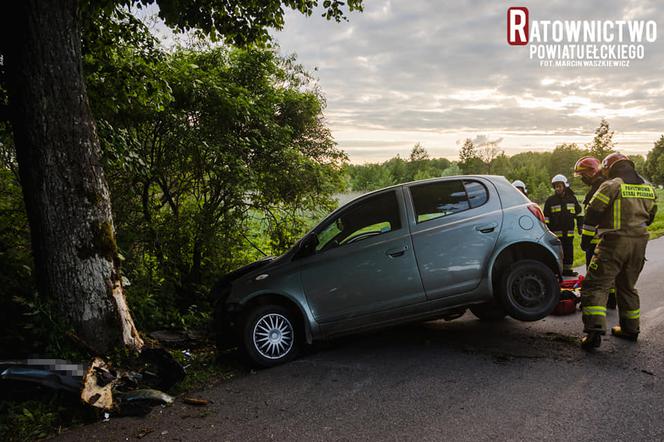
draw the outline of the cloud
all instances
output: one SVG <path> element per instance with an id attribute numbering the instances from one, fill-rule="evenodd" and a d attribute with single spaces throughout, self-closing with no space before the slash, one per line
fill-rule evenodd
<path id="1" fill-rule="evenodd" d="M 506 3 L 491 1 L 384 1 L 366 1 L 364 13 L 351 13 L 348 22 L 330 23 L 317 16 L 307 18 L 295 13 L 287 13 L 284 31 L 274 33 L 283 53 L 296 53 L 300 62 L 311 72 L 317 66 L 320 85 L 327 98 L 326 118 L 341 147 L 346 148 L 352 160 L 385 159 L 395 153 L 394 133 L 402 133 L 401 142 L 423 140 L 443 152 L 456 152 L 456 140 L 482 133 L 493 139 L 503 137 L 506 151 L 511 154 L 529 146 L 555 147 L 551 143 L 566 139 L 588 141 L 601 118 L 608 118 L 612 128 L 617 130 L 617 139 L 629 139 L 631 149 L 648 150 L 664 125 L 664 46 L 659 42 L 647 45 L 645 59 L 633 61 L 629 68 L 543 68 L 528 58 L 528 48 L 509 46 L 506 42 Z M 654 1 L 620 1 L 616 0 L 576 2 L 534 0 L 527 3 L 532 19 L 646 19 L 664 26 L 664 8 L 657 8 Z M 350 132 L 363 135 L 363 145 L 357 145 L 358 137 L 345 138 Z"/>

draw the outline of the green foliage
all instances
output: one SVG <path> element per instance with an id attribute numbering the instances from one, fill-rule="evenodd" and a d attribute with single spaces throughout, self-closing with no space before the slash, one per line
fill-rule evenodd
<path id="1" fill-rule="evenodd" d="M 656 141 L 652 150 L 648 154 L 645 164 L 645 170 L 646 176 L 650 179 L 653 184 L 660 185 L 664 185 L 664 134 Z"/>
<path id="2" fill-rule="evenodd" d="M 345 170 L 347 178 L 347 190 L 356 191 L 370 191 L 400 183 L 442 176 L 444 173 L 451 174 L 460 174 L 460 170 L 457 166 L 450 168 L 454 164 L 445 158 L 430 158 L 429 154 L 420 143 L 416 143 L 411 152 L 408 160 L 404 160 L 398 155 L 381 164 L 371 163 L 360 165 L 348 165 Z"/>
<path id="3" fill-rule="evenodd" d="M 104 58 L 104 64 L 117 63 L 107 67 L 104 83 L 123 82 L 125 65 L 160 79 L 151 90 L 156 99 L 125 100 L 117 110 L 106 105 L 108 99 L 96 90 L 105 91 L 104 86 L 92 81 L 91 95 L 103 147 L 121 253 L 126 259 L 123 266 L 130 283 L 129 300 L 139 325 L 148 328 L 158 324 L 191 325 L 207 320 L 207 291 L 217 276 L 262 255 L 284 253 L 310 226 L 312 218 L 334 206 L 331 194 L 342 187 L 341 167 L 346 160 L 345 154 L 337 149 L 322 118 L 323 99 L 311 77 L 291 59 L 282 60 L 271 51 L 257 48 L 233 49 L 209 47 L 197 50 L 182 49 L 173 53 L 145 56 L 143 52 L 125 50 L 122 57 Z M 125 43 L 119 38 L 117 49 Z"/>
<path id="4" fill-rule="evenodd" d="M 577 160 L 582 157 L 589 154 L 588 152 L 580 148 L 574 143 L 569 144 L 565 143 L 558 146 L 554 149 L 547 164 L 548 175 L 553 176 L 557 174 L 564 174 L 570 181 L 573 177 L 574 166 Z"/>
<path id="5" fill-rule="evenodd" d="M 66 427 L 87 422 L 93 422 L 99 419 L 98 413 L 89 407 L 83 405 L 79 398 L 69 393 L 55 393 L 47 390 L 32 392 L 30 399 L 22 397 L 9 397 L 13 400 L 0 400 L 0 440 L 9 442 L 30 441 L 46 438 Z"/>
<path id="6" fill-rule="evenodd" d="M 346 19 L 346 11 L 362 11 L 362 0 L 349 0 L 345 2 L 337 0 L 325 0 L 320 2 L 316 0 L 196 0 L 123 0 L 118 3 L 125 4 L 136 3 L 139 7 L 157 3 L 159 7 L 159 15 L 169 27 L 181 31 L 196 30 L 202 35 L 215 40 L 221 37 L 230 43 L 242 46 L 254 43 L 267 42 L 270 38 L 268 32 L 269 28 L 282 29 L 284 24 L 284 7 L 310 16 L 318 6 L 322 6 L 322 16 L 329 20 L 340 21 Z"/>

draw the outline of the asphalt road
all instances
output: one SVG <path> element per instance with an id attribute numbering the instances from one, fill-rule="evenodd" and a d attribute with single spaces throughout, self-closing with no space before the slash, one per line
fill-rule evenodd
<path id="1" fill-rule="evenodd" d="M 156 409 L 146 418 L 119 418 L 66 432 L 61 438 L 67 440 L 132 440 L 144 435 L 144 440 L 471 440 L 664 440 L 664 238 L 650 242 L 647 252 L 648 261 L 638 284 L 642 302 L 642 335 L 636 345 L 607 336 L 598 352 L 588 355 L 577 346 L 581 330 L 581 313 L 563 317 L 550 317 L 532 324 L 511 320 L 490 324 L 478 321 L 470 314 L 451 322 L 436 321 L 338 340 L 285 366 L 257 372 L 197 393 L 214 403 L 198 409 L 178 401 L 170 408 Z M 617 323 L 617 312 L 608 313 L 609 326 Z"/>

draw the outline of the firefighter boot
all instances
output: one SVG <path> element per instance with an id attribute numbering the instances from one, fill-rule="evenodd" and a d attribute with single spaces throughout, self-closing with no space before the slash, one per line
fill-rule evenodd
<path id="1" fill-rule="evenodd" d="M 620 327 L 622 326 L 614 326 L 611 330 L 612 335 L 622 339 L 628 340 L 634 342 L 636 342 L 638 338 L 638 333 L 629 332 L 625 331 Z"/>
<path id="2" fill-rule="evenodd" d="M 587 351 L 591 351 L 601 346 L 601 332 L 588 332 L 587 335 L 582 338 L 581 343 L 581 347 Z"/>

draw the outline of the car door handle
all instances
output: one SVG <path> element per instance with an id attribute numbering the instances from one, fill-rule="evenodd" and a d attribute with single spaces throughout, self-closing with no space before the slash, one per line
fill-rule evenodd
<path id="1" fill-rule="evenodd" d="M 494 223 L 490 223 L 492 224 L 481 225 L 475 226 L 475 230 L 476 230 L 482 233 L 490 233 L 494 231 L 498 224 Z"/>
<path id="2" fill-rule="evenodd" d="M 404 246 L 400 248 L 390 249 L 386 251 L 386 255 L 393 258 L 403 256 L 408 249 L 408 246 Z"/>

